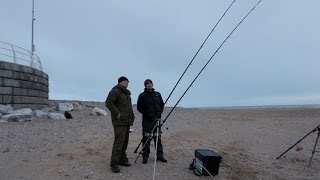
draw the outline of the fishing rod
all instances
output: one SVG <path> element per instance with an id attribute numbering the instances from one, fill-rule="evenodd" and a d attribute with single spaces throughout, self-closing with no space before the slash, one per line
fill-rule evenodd
<path id="1" fill-rule="evenodd" d="M 160 125 L 160 127 L 164 124 L 173 111 L 176 107 L 187 92 L 203 71 L 213 58 L 218 52 L 220 49 L 230 37 L 234 32 L 242 23 L 260 3 L 263 0 L 259 0 L 254 6 L 242 19 L 229 34 L 220 45 L 213 54 L 210 58 L 197 75 L 193 80 L 188 87 L 184 92 L 177 102 Z"/>
<path id="2" fill-rule="evenodd" d="M 169 99 L 176 88 L 177 86 L 180 82 L 182 78 L 191 65 L 198 54 L 208 39 L 214 31 L 222 19 L 232 6 L 235 2 L 237 0 L 233 0 L 231 4 L 228 7 L 220 18 L 215 25 L 208 35 L 195 54 L 184 71 L 176 83 L 174 87 L 167 98 L 164 104 L 166 104 Z"/>
<path id="3" fill-rule="evenodd" d="M 164 105 L 165 104 L 166 104 L 169 99 L 176 88 L 177 86 L 180 82 L 182 78 L 185 74 L 186 72 L 189 68 L 200 51 L 204 45 L 216 28 L 220 22 L 232 6 L 235 2 L 237 0 L 233 0 L 231 4 L 228 7 L 220 18 L 215 25 L 199 48 L 193 57 L 184 71 L 176 83 L 174 87 L 165 101 Z M 137 153 L 138 148 L 139 148 L 142 143 L 142 139 L 139 144 L 135 150 L 134 153 Z"/>
<path id="4" fill-rule="evenodd" d="M 187 92 L 203 71 L 213 58 L 218 52 L 225 43 L 235 31 L 242 23 L 251 13 L 261 2 L 263 0 L 259 0 L 253 7 L 242 19 L 228 35 L 216 50 L 210 58 L 197 75 L 193 80 L 185 91 L 168 114 L 165 119 L 161 122 L 160 127 L 166 122 L 168 118 L 176 107 Z M 147 143 L 147 142 L 151 141 L 154 137 L 149 136 L 147 140 L 146 141 L 145 146 Z M 143 148 L 145 147 L 143 147 L 141 151 L 139 153 L 136 159 L 138 159 L 139 155 L 142 154 Z M 155 124 L 153 128 L 153 130 L 156 128 L 157 124 Z M 168 127 L 165 128 L 168 130 Z M 138 149 L 137 147 L 136 151 Z"/>

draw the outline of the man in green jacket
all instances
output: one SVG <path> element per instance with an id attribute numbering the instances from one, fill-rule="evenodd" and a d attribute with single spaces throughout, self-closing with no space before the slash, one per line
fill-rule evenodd
<path id="1" fill-rule="evenodd" d="M 108 96 L 106 100 L 106 107 L 110 110 L 111 114 L 112 122 L 114 130 L 114 140 L 112 152 L 110 165 L 111 169 L 114 173 L 120 173 L 119 165 L 124 166 L 128 166 L 132 165 L 128 162 L 127 154 L 126 156 L 126 150 L 128 145 L 129 135 L 129 129 L 133 124 L 134 118 L 135 118 L 133 113 L 131 99 L 130 95 L 131 95 L 130 91 L 127 89 L 129 81 L 127 78 L 122 76 L 118 80 L 118 84 L 110 91 Z"/>

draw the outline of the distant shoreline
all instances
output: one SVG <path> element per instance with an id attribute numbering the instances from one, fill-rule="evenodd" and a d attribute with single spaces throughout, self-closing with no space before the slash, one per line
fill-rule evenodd
<path id="1" fill-rule="evenodd" d="M 216 107 L 196 107 L 194 108 L 201 109 L 289 109 L 306 108 L 320 108 L 320 104 L 304 104 L 300 105 L 270 105 L 252 106 L 234 106 Z"/>
<path id="2" fill-rule="evenodd" d="M 320 108 L 320 104 L 299 104 L 295 105 L 266 105 L 248 106 L 229 106 L 211 107 L 191 107 L 181 106 L 177 106 L 177 108 L 181 108 L 200 109 L 279 109 L 279 108 L 284 109 L 288 109 L 307 108 Z M 76 102 L 95 103 L 104 103 L 106 102 L 100 101 L 81 100 L 67 100 L 53 99 L 49 99 L 49 101 L 56 102 Z M 174 106 L 166 106 L 166 108 L 171 108 Z M 133 104 L 133 106 L 136 106 L 136 104 Z"/>

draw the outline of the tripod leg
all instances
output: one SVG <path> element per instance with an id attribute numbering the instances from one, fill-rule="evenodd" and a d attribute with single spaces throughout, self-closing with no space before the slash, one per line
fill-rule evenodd
<path id="1" fill-rule="evenodd" d="M 143 152 L 143 151 L 142 149 L 136 157 L 135 161 L 134 162 L 136 163 L 139 157 Z"/>
<path id="2" fill-rule="evenodd" d="M 137 153 L 138 149 L 142 143 L 143 142 L 143 138 L 142 138 L 139 144 L 134 151 L 134 153 Z"/>
<path id="3" fill-rule="evenodd" d="M 158 120 L 157 125 L 156 139 L 155 148 L 155 156 L 154 165 L 153 180 L 155 179 L 156 166 L 157 156 L 158 145 L 159 135 L 159 130 L 160 122 L 159 124 L 160 120 L 159 122 Z"/>
<path id="4" fill-rule="evenodd" d="M 144 144 L 143 144 L 142 148 L 139 152 L 135 160 L 135 164 L 136 163 L 140 155 L 142 155 L 144 152 L 144 150 L 146 146 L 148 143 L 149 142 L 151 142 L 154 137 L 152 136 L 148 137 L 148 138 Z"/>
<path id="5" fill-rule="evenodd" d="M 320 134 L 320 129 L 318 129 L 318 133 L 314 147 L 312 153 L 308 167 L 312 166 L 311 165 L 311 161 L 312 163 L 313 156 L 316 150 L 316 148 Z"/>
<path id="6" fill-rule="evenodd" d="M 142 148 L 140 152 L 138 154 L 135 160 L 135 164 L 136 162 L 139 157 L 139 156 L 143 154 L 143 151 L 148 142 L 149 142 L 155 137 L 153 136 L 149 136 L 145 143 L 144 143 Z M 156 122 L 151 131 L 152 133 L 155 129 L 156 127 L 157 129 L 158 125 Z M 143 140 L 144 139 L 142 139 L 139 144 L 139 145 L 136 149 L 137 151 L 139 147 Z"/>
<path id="7" fill-rule="evenodd" d="M 320 127 L 320 125 L 319 125 L 315 128 L 302 138 L 289 148 L 279 156 L 275 159 L 278 159 L 282 157 L 282 156 L 296 145 L 299 143 L 309 135 L 313 132 Z"/>

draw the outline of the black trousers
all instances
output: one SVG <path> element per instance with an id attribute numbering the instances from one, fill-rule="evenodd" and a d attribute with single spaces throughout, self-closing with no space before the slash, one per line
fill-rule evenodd
<path id="1" fill-rule="evenodd" d="M 157 133 L 157 129 L 156 127 L 152 133 L 152 127 L 153 129 L 154 125 L 157 125 L 157 121 L 151 121 L 143 120 L 142 125 L 142 134 L 143 138 L 142 140 L 143 146 L 144 146 L 142 155 L 144 159 L 148 159 L 150 152 L 150 143 L 151 141 L 146 142 L 148 138 L 150 135 L 153 136 L 154 141 L 154 145 L 156 145 L 157 138 L 156 133 Z M 159 158 L 163 157 L 163 147 L 161 141 L 161 129 L 159 129 L 158 136 L 157 154 L 158 159 Z"/>

